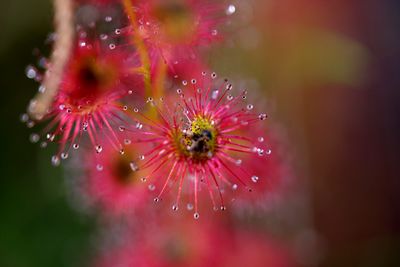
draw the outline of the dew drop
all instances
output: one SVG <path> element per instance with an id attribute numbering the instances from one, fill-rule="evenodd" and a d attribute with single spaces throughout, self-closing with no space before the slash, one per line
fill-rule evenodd
<path id="1" fill-rule="evenodd" d="M 238 185 L 237 184 L 233 184 L 232 186 L 232 190 L 237 190 L 238 189 Z"/>
<path id="2" fill-rule="evenodd" d="M 123 155 L 125 154 L 125 150 L 124 149 L 120 149 L 119 152 L 122 156 Z"/>
<path id="3" fill-rule="evenodd" d="M 186 86 L 188 83 L 186 80 L 183 80 L 182 83 L 182 85 Z"/>
<path id="4" fill-rule="evenodd" d="M 121 34 L 121 29 L 116 29 L 115 32 L 116 36 L 117 35 Z"/>
<path id="5" fill-rule="evenodd" d="M 177 205 L 173 205 L 172 208 L 173 211 L 178 211 L 178 209 L 179 209 Z"/>
<path id="6" fill-rule="evenodd" d="M 30 79 L 35 79 L 37 76 L 37 72 L 36 68 L 31 65 L 30 65 L 26 68 L 25 72 L 26 76 Z"/>
<path id="7" fill-rule="evenodd" d="M 140 160 L 144 160 L 145 158 L 145 156 L 144 155 L 140 155 L 139 158 Z"/>
<path id="8" fill-rule="evenodd" d="M 214 90 L 213 92 L 212 90 L 211 98 L 214 100 L 216 100 L 219 94 L 219 90 Z"/>
<path id="9" fill-rule="evenodd" d="M 77 150 L 78 148 L 79 150 L 79 144 L 75 143 L 74 145 L 73 143 L 73 149 Z"/>
<path id="10" fill-rule="evenodd" d="M 147 181 L 147 178 L 146 177 L 142 177 L 141 180 L 143 183 Z"/>
<path id="11" fill-rule="evenodd" d="M 133 90 L 128 90 L 128 94 L 131 95 L 133 94 Z"/>
<path id="12" fill-rule="evenodd" d="M 107 40 L 108 39 L 108 35 L 106 34 L 101 34 L 100 37 L 101 40 Z"/>
<path id="13" fill-rule="evenodd" d="M 95 149 L 97 153 L 101 153 L 103 149 L 101 145 L 97 145 L 95 148 Z"/>
<path id="14" fill-rule="evenodd" d="M 193 211 L 194 206 L 193 208 L 193 204 L 189 203 L 187 205 L 187 210 L 191 211 L 192 209 Z"/>
<path id="15" fill-rule="evenodd" d="M 254 176 L 251 177 L 252 182 L 257 183 L 259 181 L 259 177 L 254 175 Z"/>
<path id="16" fill-rule="evenodd" d="M 196 79 L 192 79 L 191 82 L 192 84 L 196 84 L 197 83 Z"/>
<path id="17" fill-rule="evenodd" d="M 156 197 L 155 199 L 154 197 L 154 202 L 157 203 L 160 201 L 160 198 Z"/>
<path id="18" fill-rule="evenodd" d="M 113 50 L 117 47 L 116 46 L 115 44 L 109 44 L 109 49 Z"/>
<path id="19" fill-rule="evenodd" d="M 25 113 L 20 116 L 20 121 L 24 123 L 26 123 L 29 119 L 29 115 Z"/>
<path id="20" fill-rule="evenodd" d="M 241 159 L 237 159 L 239 160 L 236 160 L 235 164 L 238 166 L 240 166 L 242 164 L 242 160 Z"/>
<path id="21" fill-rule="evenodd" d="M 47 146 L 47 142 L 42 142 L 40 145 L 41 148 L 46 148 Z"/>
<path id="22" fill-rule="evenodd" d="M 110 22 L 114 19 L 110 16 L 106 16 L 105 19 L 106 22 Z"/>
<path id="23" fill-rule="evenodd" d="M 103 171 L 103 167 L 104 169 L 103 165 L 99 164 L 97 164 L 96 169 L 96 170 L 100 172 Z"/>
<path id="24" fill-rule="evenodd" d="M 226 206 L 222 206 L 220 207 L 221 211 L 225 211 L 227 209 Z"/>
<path id="25" fill-rule="evenodd" d="M 68 158 L 69 156 L 69 154 L 65 152 L 63 153 L 61 153 L 61 158 L 64 160 Z"/>
<path id="26" fill-rule="evenodd" d="M 267 114 L 263 113 L 261 114 L 257 117 L 261 120 L 266 120 L 267 116 Z"/>
<path id="27" fill-rule="evenodd" d="M 119 130 L 120 132 L 124 132 L 126 129 L 126 127 L 124 126 L 119 126 Z"/>
<path id="28" fill-rule="evenodd" d="M 272 151 L 273 150 L 270 149 L 266 150 L 266 154 L 269 155 L 273 154 L 272 153 Z"/>
<path id="29" fill-rule="evenodd" d="M 148 188 L 150 191 L 154 191 L 156 188 L 157 187 L 153 184 L 150 184 L 148 187 Z"/>
<path id="30" fill-rule="evenodd" d="M 229 15 L 231 15 L 235 13 L 236 12 L 236 8 L 235 5 L 231 4 L 227 7 L 226 12 L 226 14 Z"/>
<path id="31" fill-rule="evenodd" d="M 131 161 L 129 165 L 131 169 L 131 170 L 135 172 L 139 170 L 139 168 L 137 164 L 133 161 Z"/>
<path id="32" fill-rule="evenodd" d="M 232 101 L 234 97 L 233 96 L 233 95 L 228 95 L 227 98 L 227 100 L 231 101 L 231 99 Z"/>
<path id="33" fill-rule="evenodd" d="M 38 134 L 34 133 L 32 134 L 31 134 L 29 139 L 32 143 L 36 143 L 40 140 L 40 136 Z"/>
<path id="34" fill-rule="evenodd" d="M 247 106 L 247 110 L 251 110 L 255 107 L 251 104 L 248 104 Z"/>
<path id="35" fill-rule="evenodd" d="M 181 95 L 182 94 L 182 90 L 180 89 L 178 89 L 176 90 L 178 95 Z"/>
<path id="36" fill-rule="evenodd" d="M 51 162 L 53 166 L 59 166 L 60 164 L 60 158 L 58 156 L 54 155 L 53 157 L 52 155 Z"/>
<path id="37" fill-rule="evenodd" d="M 134 108 L 134 112 L 136 113 L 140 111 L 139 110 L 138 108 Z"/>
<path id="38" fill-rule="evenodd" d="M 212 73 L 211 74 L 211 78 L 213 79 L 217 78 L 217 74 L 214 72 Z"/>
<path id="39" fill-rule="evenodd" d="M 193 217 L 194 215 L 194 219 L 198 220 L 200 216 L 198 212 L 197 212 L 195 213 L 194 213 Z"/>
<path id="40" fill-rule="evenodd" d="M 263 141 L 264 143 L 264 137 L 258 137 L 258 142 L 262 143 Z"/>
<path id="41" fill-rule="evenodd" d="M 46 87 L 42 85 L 40 85 L 38 89 L 39 94 L 40 93 L 44 93 L 46 91 Z"/>
<path id="42" fill-rule="evenodd" d="M 125 139 L 124 142 L 125 145 L 130 145 L 131 144 L 131 140 L 129 139 Z"/>
<path id="43" fill-rule="evenodd" d="M 124 105 L 126 106 L 123 106 L 123 110 L 126 111 L 128 110 L 128 106 Z"/>
<path id="44" fill-rule="evenodd" d="M 218 30 L 215 29 L 211 31 L 211 33 L 213 36 L 217 36 L 218 34 Z"/>

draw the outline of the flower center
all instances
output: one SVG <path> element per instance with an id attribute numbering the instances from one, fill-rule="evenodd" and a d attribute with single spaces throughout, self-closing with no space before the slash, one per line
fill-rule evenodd
<path id="1" fill-rule="evenodd" d="M 201 116 L 197 116 L 192 122 L 189 129 L 183 132 L 181 138 L 181 153 L 186 157 L 190 158 L 197 163 L 206 161 L 211 158 L 214 154 L 216 150 L 217 144 L 217 131 L 215 127 L 213 122 L 209 119 Z"/>
<path id="2" fill-rule="evenodd" d="M 177 43 L 190 40 L 194 33 L 195 29 L 195 23 L 196 21 L 194 15 L 188 6 L 182 1 L 176 0 L 164 1 L 162 3 L 160 2 L 154 11 L 154 16 L 160 24 L 161 30 L 165 38 L 167 38 L 172 42 L 177 42 Z"/>
<path id="3" fill-rule="evenodd" d="M 115 160 L 114 162 L 112 171 L 113 175 L 117 181 L 119 183 L 123 185 L 128 185 L 132 184 L 139 179 L 137 179 L 137 177 L 136 173 L 139 169 L 136 163 L 130 160 L 130 156 L 128 155 L 118 155 Z"/>

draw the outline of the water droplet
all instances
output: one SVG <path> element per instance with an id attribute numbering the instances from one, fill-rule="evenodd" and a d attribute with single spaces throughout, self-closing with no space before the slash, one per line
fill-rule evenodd
<path id="1" fill-rule="evenodd" d="M 120 149 L 119 152 L 122 156 L 123 155 L 125 154 L 125 150 L 124 149 Z"/>
<path id="2" fill-rule="evenodd" d="M 36 68 L 31 65 L 29 65 L 26 69 L 25 74 L 26 72 L 26 76 L 30 79 L 35 79 L 37 75 L 37 72 Z"/>
<path id="3" fill-rule="evenodd" d="M 200 216 L 198 212 L 197 212 L 195 213 L 194 213 L 193 217 L 194 215 L 194 219 L 198 220 Z"/>
<path id="4" fill-rule="evenodd" d="M 236 8 L 235 5 L 231 4 L 227 7 L 226 12 L 226 14 L 229 15 L 231 15 L 235 13 L 236 12 Z"/>
<path id="5" fill-rule="evenodd" d="M 267 155 L 271 155 L 272 154 L 272 150 L 271 149 L 267 149 L 266 152 Z"/>
<path id="6" fill-rule="evenodd" d="M 144 155 L 140 155 L 139 158 L 140 160 L 144 160 L 145 158 L 145 156 Z"/>
<path id="7" fill-rule="evenodd" d="M 133 90 L 128 90 L 128 94 L 131 95 L 133 94 Z"/>
<path id="8" fill-rule="evenodd" d="M 154 197 L 154 202 L 157 203 L 161 200 L 157 197 L 155 199 Z"/>
<path id="9" fill-rule="evenodd" d="M 79 144 L 75 143 L 74 145 L 73 143 L 73 149 L 77 150 L 78 148 L 79 150 Z"/>
<path id="10" fill-rule="evenodd" d="M 131 170 L 135 172 L 139 170 L 139 166 L 133 161 L 131 161 L 129 165 L 130 165 Z"/>
<path id="11" fill-rule="evenodd" d="M 119 126 L 119 130 L 120 132 L 124 132 L 126 129 L 126 127 L 124 126 Z"/>
<path id="12" fill-rule="evenodd" d="M 109 44 L 109 49 L 114 50 L 116 47 L 116 45 L 112 43 L 113 44 Z"/>
<path id="13" fill-rule="evenodd" d="M 108 39 L 108 35 L 106 34 L 101 34 L 100 37 L 101 40 L 107 40 Z"/>
<path id="14" fill-rule="evenodd" d="M 226 206 L 222 206 L 220 207 L 221 211 L 225 211 L 227 209 Z"/>
<path id="15" fill-rule="evenodd" d="M 140 111 L 139 110 L 138 108 L 134 108 L 134 112 L 136 113 Z"/>
<path id="16" fill-rule="evenodd" d="M 24 123 L 26 123 L 29 119 L 29 115 L 25 113 L 20 116 L 20 121 Z"/>
<path id="17" fill-rule="evenodd" d="M 115 32 L 116 36 L 117 35 L 121 34 L 121 29 L 116 29 Z"/>
<path id="18" fill-rule="evenodd" d="M 227 98 L 227 100 L 231 101 L 231 99 L 232 101 L 234 97 L 233 96 L 233 95 L 228 95 Z"/>
<path id="19" fill-rule="evenodd" d="M 254 175 L 254 176 L 251 177 L 252 182 L 257 183 L 259 181 L 259 177 Z"/>
<path id="20" fill-rule="evenodd" d="M 42 142 L 40 145 L 41 148 L 46 148 L 47 146 L 47 142 Z"/>
<path id="21" fill-rule="evenodd" d="M 40 136 L 38 134 L 34 133 L 33 132 L 30 136 L 29 140 L 33 143 L 37 143 L 40 139 Z"/>
<path id="22" fill-rule="evenodd" d="M 241 159 L 237 159 L 239 160 L 236 160 L 235 164 L 238 166 L 242 164 L 242 160 Z"/>
<path id="23" fill-rule="evenodd" d="M 217 78 L 217 74 L 214 72 L 212 73 L 211 74 L 211 78 L 213 79 Z"/>
<path id="24" fill-rule="evenodd" d="M 219 94 L 219 90 L 213 90 L 211 96 L 212 99 L 215 100 L 216 100 Z"/>
<path id="25" fill-rule="evenodd" d="M 179 209 L 177 205 L 173 205 L 172 208 L 173 211 L 177 211 Z"/>
<path id="26" fill-rule="evenodd" d="M 39 94 L 40 93 L 44 93 L 46 91 L 46 87 L 42 85 L 40 85 L 38 89 Z"/>
<path id="27" fill-rule="evenodd" d="M 103 149 L 104 148 L 100 145 L 96 145 L 98 146 L 95 146 L 95 149 L 97 153 L 101 153 Z"/>
<path id="28" fill-rule="evenodd" d="M 182 83 L 182 85 L 186 86 L 188 83 L 186 80 L 183 80 Z"/>
<path id="29" fill-rule="evenodd" d="M 52 165 L 55 166 L 59 166 L 60 164 L 60 159 L 59 157 L 55 155 L 56 156 L 52 156 L 51 161 Z"/>
<path id="30" fill-rule="evenodd" d="M 131 144 L 131 140 L 129 139 L 125 139 L 124 142 L 125 145 L 130 145 Z"/>
<path id="31" fill-rule="evenodd" d="M 211 34 L 214 36 L 218 35 L 218 30 L 215 29 L 211 31 Z"/>
<path id="32" fill-rule="evenodd" d="M 99 164 L 96 165 L 96 170 L 100 172 L 103 171 L 103 165 Z"/>
<path id="33" fill-rule="evenodd" d="M 114 19 L 110 16 L 106 16 L 105 19 L 106 22 L 110 22 Z"/>
<path id="34" fill-rule="evenodd" d="M 251 104 L 248 104 L 247 106 L 247 110 L 251 110 L 255 107 Z"/>
<path id="35" fill-rule="evenodd" d="M 187 210 L 190 210 L 188 211 L 193 210 L 194 207 L 193 204 L 189 203 L 187 205 Z"/>
<path id="36" fill-rule="evenodd" d="M 128 110 L 128 106 L 123 106 L 123 110 L 126 111 Z"/>
<path id="37" fill-rule="evenodd" d="M 233 184 L 232 186 L 232 190 L 237 190 L 238 189 L 238 185 L 237 184 Z"/>
<path id="38" fill-rule="evenodd" d="M 196 84 L 197 83 L 196 79 L 192 79 L 191 82 L 192 84 Z"/>
<path id="39" fill-rule="evenodd" d="M 150 184 L 148 187 L 148 188 L 150 191 L 154 191 L 156 188 L 157 187 L 153 184 Z"/>
<path id="40" fill-rule="evenodd" d="M 264 143 L 264 137 L 258 137 L 258 142 L 262 143 L 263 141 Z"/>
<path id="41" fill-rule="evenodd" d="M 147 181 L 147 178 L 146 177 L 142 177 L 141 180 L 143 183 Z"/>
<path id="42" fill-rule="evenodd" d="M 257 117 L 261 120 L 266 120 L 267 116 L 267 114 L 263 113 L 261 114 Z"/>
<path id="43" fill-rule="evenodd" d="M 68 158 L 69 156 L 69 154 L 65 152 L 61 153 L 61 158 L 64 160 Z"/>

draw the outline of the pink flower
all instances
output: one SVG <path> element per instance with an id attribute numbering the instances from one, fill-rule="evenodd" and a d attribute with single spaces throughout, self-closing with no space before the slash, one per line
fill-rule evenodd
<path id="1" fill-rule="evenodd" d="M 124 122 L 122 113 L 126 110 L 121 103 L 124 97 L 133 93 L 132 88 L 137 89 L 137 80 L 131 70 L 135 65 L 137 61 L 134 53 L 128 49 L 118 49 L 114 46 L 104 44 L 99 40 L 92 40 L 88 38 L 80 38 L 77 42 L 65 70 L 58 92 L 50 109 L 44 119 L 51 121 L 44 129 L 42 134 L 46 135 L 47 141 L 41 143 L 43 147 L 49 142 L 58 142 L 59 146 L 57 153 L 52 159 L 53 165 L 58 165 L 61 159 L 66 159 L 71 148 L 78 149 L 82 138 L 89 137 L 94 151 L 101 154 L 103 147 L 99 140 L 106 140 L 117 150 L 123 149 L 123 145 L 116 133 L 120 124 Z M 41 136 L 37 134 L 33 134 L 31 138 L 33 142 L 38 142 Z"/>
<path id="2" fill-rule="evenodd" d="M 153 189 L 151 185 L 147 186 L 139 175 L 139 169 L 138 162 L 131 159 L 138 157 L 137 153 L 133 147 L 125 150 L 122 153 L 115 150 L 112 146 L 108 144 L 103 148 L 104 152 L 100 155 L 93 154 L 89 151 L 84 155 L 85 161 L 84 166 L 83 191 L 81 187 L 81 191 L 89 199 L 89 203 L 94 203 L 104 215 L 113 217 L 133 215 L 137 215 L 145 209 L 146 205 L 150 200 L 150 193 Z M 128 144 L 132 141 L 126 138 L 123 143 Z"/>
<path id="3" fill-rule="evenodd" d="M 277 267 L 293 267 L 297 266 L 289 249 L 281 242 L 262 233 L 258 233 L 236 228 L 225 221 L 217 220 L 203 221 L 199 223 L 190 220 L 163 218 L 161 223 L 148 223 L 131 231 L 124 231 L 125 234 L 117 245 L 113 244 L 105 246 L 100 256 L 96 257 L 95 267 L 196 267 L 210 266 L 225 267 L 239 267 L 243 266 L 260 267 L 270 266 Z"/>
<path id="4" fill-rule="evenodd" d="M 226 210 L 222 194 L 227 186 L 231 188 L 234 184 L 252 191 L 249 186 L 257 175 L 253 170 L 242 164 L 241 156 L 250 157 L 264 157 L 268 156 L 268 150 L 256 140 L 252 139 L 252 132 L 254 128 L 260 121 L 264 121 L 267 117 L 265 113 L 258 114 L 253 112 L 253 105 L 241 103 L 246 99 L 247 92 L 243 91 L 235 97 L 232 93 L 233 86 L 226 81 L 217 82 L 215 72 L 209 76 L 203 73 L 200 80 L 193 79 L 189 82 L 185 81 L 183 83 L 185 90 L 177 89 L 179 98 L 175 100 L 175 105 L 171 105 L 162 100 L 160 105 L 151 98 L 147 102 L 158 111 L 158 121 L 150 118 L 135 108 L 134 113 L 140 127 L 131 130 L 141 136 L 137 141 L 144 143 L 152 144 L 152 148 L 141 156 L 146 159 L 141 169 L 151 168 L 148 178 L 159 187 L 159 194 L 153 201 L 158 202 L 165 191 L 170 190 L 173 184 L 177 184 L 178 190 L 176 201 L 173 206 L 173 210 L 178 210 L 182 189 L 194 191 L 194 217 L 199 219 L 198 206 L 198 195 L 203 191 L 202 186 L 209 193 L 215 209 Z M 216 190 L 218 195 L 214 196 Z"/>
<path id="5" fill-rule="evenodd" d="M 123 237 L 119 245 L 111 247 L 107 247 L 102 254 L 97 259 L 93 266 L 98 267 L 185 267 L 221 266 L 222 260 L 230 246 L 228 232 L 222 229 L 218 229 L 218 224 L 207 224 L 203 223 L 199 224 L 192 221 L 163 219 L 163 223 L 158 225 L 153 223 L 149 223 L 131 232 Z"/>
<path id="6" fill-rule="evenodd" d="M 206 46 L 220 39 L 218 31 L 219 26 L 226 20 L 226 14 L 223 5 L 207 0 L 147 0 L 145 1 L 133 1 L 137 8 L 137 17 L 139 25 L 139 32 L 133 32 L 130 34 L 139 34 L 145 42 L 149 50 L 151 60 L 155 65 L 159 60 L 163 60 L 169 67 L 173 69 L 173 65 L 180 59 L 189 58 L 193 59 L 198 53 L 199 47 Z"/>

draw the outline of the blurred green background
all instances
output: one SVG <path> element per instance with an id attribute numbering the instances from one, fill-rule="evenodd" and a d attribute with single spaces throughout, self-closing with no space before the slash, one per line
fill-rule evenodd
<path id="1" fill-rule="evenodd" d="M 231 40 L 232 48 L 215 50 L 209 60 L 218 72 L 246 78 L 273 103 L 275 116 L 287 129 L 296 157 L 296 168 L 310 203 L 311 216 L 310 221 L 324 244 L 322 258 L 308 266 L 351 267 L 400 266 L 400 181 L 399 177 L 400 147 L 400 33 L 399 3 L 395 0 L 376 1 L 370 0 L 360 1 L 354 0 L 320 1 L 316 0 L 244 1 L 233 1 L 238 7 L 237 20 L 240 25 Z M 47 0 L 2 0 L 0 6 L 2 11 L 0 32 L 2 37 L 0 44 L 0 85 L 3 103 L 0 107 L 2 152 L 0 163 L 0 267 L 55 266 L 79 266 L 90 257 L 95 229 L 93 218 L 75 212 L 68 203 L 62 170 L 50 166 L 51 148 L 42 150 L 28 142 L 30 131 L 18 120 L 38 86 L 24 76 L 25 67 L 36 60 L 32 53 L 34 48 L 45 48 L 43 43 L 52 28 L 51 2 Z"/>

